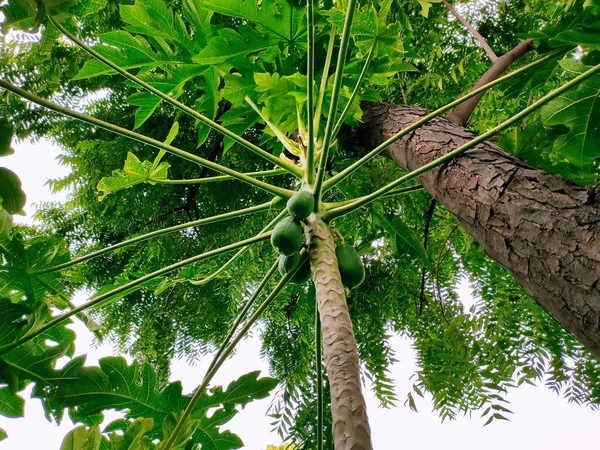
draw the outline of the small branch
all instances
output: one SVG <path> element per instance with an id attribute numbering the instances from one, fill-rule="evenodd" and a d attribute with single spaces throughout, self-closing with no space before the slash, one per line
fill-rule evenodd
<path id="1" fill-rule="evenodd" d="M 434 296 L 437 291 L 438 302 L 439 300 L 440 309 L 442 317 L 447 324 L 450 325 L 450 323 L 446 317 L 445 310 L 441 293 L 439 279 L 439 269 L 444 258 L 443 256 L 446 249 L 447 249 L 448 243 L 451 237 L 458 228 L 459 226 L 457 223 L 452 229 L 445 239 L 440 249 L 436 263 L 435 272 L 435 287 Z"/>
<path id="2" fill-rule="evenodd" d="M 443 4 L 454 17 L 471 33 L 476 40 L 481 46 L 491 61 L 495 63 L 498 58 L 483 36 L 464 18 L 453 7 L 447 0 L 442 0 Z"/>
<path id="3" fill-rule="evenodd" d="M 426 251 L 428 244 L 430 227 L 434 212 L 437 202 L 434 197 L 431 201 L 425 216 L 426 224 L 425 222 L 424 234 L 423 247 Z M 427 269 L 425 265 L 422 265 L 421 272 L 421 280 L 419 302 L 419 315 L 422 314 L 423 307 L 426 302 L 427 304 L 427 299 L 425 294 L 426 276 Z"/>
<path id="4" fill-rule="evenodd" d="M 475 90 L 498 79 L 511 65 L 530 51 L 533 50 L 532 40 L 529 39 L 520 43 L 507 53 L 497 59 L 489 70 L 485 72 L 475 85 L 472 90 Z M 448 118 L 460 126 L 464 126 L 475 109 L 477 105 L 483 96 L 483 92 L 479 95 L 472 97 L 455 110 L 446 115 Z"/>

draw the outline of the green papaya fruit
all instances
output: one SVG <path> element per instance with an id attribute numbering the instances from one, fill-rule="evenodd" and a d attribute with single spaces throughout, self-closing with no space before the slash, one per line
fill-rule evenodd
<path id="1" fill-rule="evenodd" d="M 271 237 L 271 242 L 274 248 L 281 254 L 288 256 L 298 252 L 304 242 L 304 231 L 300 222 L 291 217 L 286 217 L 274 227 Z"/>
<path id="2" fill-rule="evenodd" d="M 287 272 L 295 267 L 298 262 L 299 258 L 299 253 L 294 253 L 293 255 L 289 256 L 282 255 L 279 257 L 278 268 L 281 275 L 284 276 Z M 291 283 L 298 284 L 302 284 L 309 280 L 311 275 L 310 264 L 309 260 L 308 259 L 303 263 L 290 280 Z"/>
<path id="3" fill-rule="evenodd" d="M 365 275 L 365 269 L 359 254 L 353 246 L 349 244 L 342 244 L 336 247 L 336 255 L 341 276 L 342 282 L 345 286 L 351 289 L 360 285 L 364 281 Z"/>
<path id="4" fill-rule="evenodd" d="M 313 212 L 315 203 L 314 197 L 311 191 L 305 190 L 300 190 L 295 193 L 287 202 L 287 209 L 290 215 L 295 218 L 299 220 L 304 220 Z"/>

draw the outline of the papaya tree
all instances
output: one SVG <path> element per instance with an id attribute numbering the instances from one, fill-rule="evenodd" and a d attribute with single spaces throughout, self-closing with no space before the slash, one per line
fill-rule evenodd
<path id="1" fill-rule="evenodd" d="M 2 244 L 3 339 L 0 348 L 1 391 L 16 416 L 23 400 L 16 394 L 31 380 L 35 394 L 58 421 L 66 410 L 83 425 L 70 433 L 64 445 L 109 448 L 125 443 L 131 448 L 240 448 L 239 440 L 216 429 L 232 417 L 232 406 L 266 395 L 274 381 L 246 374 L 231 387 L 207 392 L 212 377 L 255 323 L 265 318 L 264 341 L 276 373 L 288 386 L 274 416 L 289 420 L 290 408 L 298 411 L 296 424 L 284 428 L 310 448 L 371 449 L 370 429 L 361 388 L 361 358 L 383 404 L 395 400 L 385 370 L 393 355 L 385 343 L 388 324 L 415 337 L 422 368 L 414 391 L 429 390 L 443 417 L 488 406 L 484 416 L 503 418 L 502 394 L 509 385 L 541 379 L 548 372 L 557 391 L 566 387 L 578 402 L 596 405 L 600 395 L 598 361 L 553 322 L 507 274 L 487 260 L 473 240 L 508 269 L 540 304 L 596 355 L 598 304 L 597 201 L 588 186 L 597 180 L 598 136 L 598 5 L 593 1 L 574 1 L 561 6 L 539 3 L 527 17 L 530 37 L 497 57 L 487 41 L 449 3 L 351 0 L 332 2 L 186 0 L 169 4 L 161 0 L 139 0 L 134 3 L 18 1 L 6 5 L 4 30 L 42 29 L 38 53 L 10 45 L 0 86 L 7 93 L 2 122 L 9 148 L 13 124 L 26 117 L 38 132 L 53 134 L 74 152 L 70 162 L 85 169 L 94 189 L 79 190 L 72 209 L 48 208 L 43 213 L 45 230 L 12 229 L 10 216 L 24 206 L 16 174 L 4 173 Z M 99 368 L 87 368 L 77 357 L 61 370 L 53 368 L 58 355 L 71 354 L 73 337 L 64 325 L 75 315 L 100 335 L 120 332 L 139 315 L 149 318 L 136 352 L 161 368 L 158 379 L 149 365 L 128 365 L 119 358 L 103 360 Z M 205 378 L 191 396 L 182 396 L 177 384 L 167 382 L 169 360 L 178 345 L 184 353 L 211 343 L 219 346 Z M 467 71 L 469 48 L 451 59 L 449 13 L 464 25 L 494 62 L 477 83 L 475 71 Z M 482 304 L 471 313 L 463 311 L 451 288 L 464 268 L 477 276 Z M 535 253 L 539 235 L 551 228 L 558 240 L 577 229 L 576 257 L 566 258 L 570 243 Z M 427 103 L 434 111 L 380 103 L 384 99 L 422 102 L 426 88 L 439 90 L 450 73 L 457 85 Z M 101 88 L 110 88 L 109 100 L 96 101 L 84 112 L 64 104 Z M 100 412 L 111 407 L 127 411 L 127 419 L 99 432 Z M 410 266 L 391 297 L 381 286 L 403 263 Z M 97 293 L 81 306 L 69 301 L 75 289 L 83 285 L 97 287 Z M 114 392 L 141 378 L 141 385 L 127 391 L 128 403 L 119 403 Z M 501 134 L 500 145 L 537 167 L 528 166 L 488 142 Z M 436 14 L 448 33 L 431 38 Z M 570 227 L 565 212 L 576 210 L 582 222 Z M 53 76 L 36 77 L 52 59 Z M 146 390 L 157 408 L 142 408 Z M 507 11 L 496 11 L 497 22 L 482 25 L 502 25 Z M 462 128 L 469 120 L 477 121 L 476 134 Z M 532 220 L 537 205 L 544 205 L 543 219 Z M 53 341 L 52 358 L 38 358 Z M 536 229 L 513 225 L 512 220 L 526 220 Z M 93 384 L 107 388 L 90 400 Z M 223 405 L 220 414 L 206 415 L 214 405 Z M 97 217 L 86 223 L 84 205 Z M 481 97 L 494 86 L 502 95 Z M 567 358 L 577 358 L 577 365 L 568 370 Z M 19 98 L 43 108 L 25 108 Z M 223 222 L 234 219 L 238 226 L 224 228 Z M 515 351 L 519 355 L 514 363 L 504 363 Z M 434 57 L 423 63 L 419 50 Z M 505 74 L 516 60 L 521 66 Z M 554 286 L 547 277 L 562 277 Z M 471 84 L 462 86 L 457 73 Z M 223 336 L 222 323 L 231 325 Z"/>

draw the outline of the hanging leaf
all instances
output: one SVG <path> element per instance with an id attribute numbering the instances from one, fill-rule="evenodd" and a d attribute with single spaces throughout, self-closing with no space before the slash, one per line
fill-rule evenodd
<path id="1" fill-rule="evenodd" d="M 293 6 L 288 0 L 262 0 L 261 2 L 251 1 L 227 0 L 204 0 L 201 6 L 217 13 L 246 20 L 254 23 L 269 31 L 287 43 L 303 47 L 306 45 L 303 35 L 306 31 L 305 26 L 305 13 L 304 8 Z"/>
<path id="2" fill-rule="evenodd" d="M 421 6 L 421 13 L 424 17 L 428 17 L 429 10 L 432 6 L 435 3 L 439 3 L 443 1 L 441 0 L 417 0 Z"/>
<path id="3" fill-rule="evenodd" d="M 99 197 L 100 202 L 109 194 L 146 182 L 154 185 L 157 181 L 167 179 L 170 163 L 162 162 L 156 168 L 152 162 L 148 161 L 141 162 L 133 153 L 129 152 L 122 170 L 113 171 L 113 176 L 102 178 L 98 184 L 97 189 L 103 192 Z"/>
<path id="4" fill-rule="evenodd" d="M 186 64 L 191 62 L 188 57 L 182 56 L 166 50 L 162 47 L 157 46 L 155 47 L 151 46 L 147 40 L 140 36 L 135 36 L 125 31 L 115 31 L 102 34 L 99 37 L 103 44 L 96 45 L 92 48 L 108 59 L 122 68 L 126 69 L 143 68 L 150 68 L 168 65 Z M 115 71 L 103 63 L 95 59 L 92 59 L 87 61 L 79 72 L 74 78 L 74 80 L 80 80 L 94 77 L 102 75 L 111 75 L 116 73 Z"/>
<path id="5" fill-rule="evenodd" d="M 2 387 L 0 390 L 0 415 L 7 417 L 16 418 L 24 416 L 24 402 L 23 398 L 17 395 L 8 387 Z"/>
<path id="6" fill-rule="evenodd" d="M 9 169 L 0 166 L 0 195 L 1 207 L 11 214 L 16 214 L 21 212 L 26 203 L 26 196 L 21 187 L 21 182 L 17 175 Z"/>
<path id="7" fill-rule="evenodd" d="M 15 152 L 11 147 L 12 140 L 14 133 L 14 128 L 8 120 L 4 118 L 0 118 L 0 157 L 9 155 Z"/>
<path id="8" fill-rule="evenodd" d="M 60 450 L 99 450 L 102 440 L 102 436 L 98 424 L 88 429 L 84 424 L 70 431 L 63 440 Z"/>
<path id="9" fill-rule="evenodd" d="M 569 90 L 543 107 L 541 111 L 541 116 L 544 126 L 553 128 L 557 134 L 549 158 L 555 163 L 564 165 L 565 176 L 582 184 L 593 184 L 598 174 L 598 161 L 600 157 L 600 97 L 600 76 L 596 75 L 583 82 L 574 90 Z M 576 75 L 584 72 L 589 67 L 580 62 L 569 60 L 564 60 L 559 63 L 563 69 Z"/>

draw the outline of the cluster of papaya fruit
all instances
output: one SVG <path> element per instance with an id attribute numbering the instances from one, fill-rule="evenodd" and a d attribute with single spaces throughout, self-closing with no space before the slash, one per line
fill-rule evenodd
<path id="1" fill-rule="evenodd" d="M 289 215 L 276 225 L 271 236 L 271 245 L 281 254 L 278 261 L 278 269 L 282 276 L 297 266 L 300 259 L 299 253 L 305 241 L 304 230 L 302 222 L 306 220 L 314 210 L 315 201 L 312 192 L 301 188 L 288 201 L 286 205 Z M 343 242 L 336 247 L 336 255 L 343 284 L 351 289 L 361 284 L 365 276 L 365 270 L 359 254 L 353 246 Z M 311 277 L 310 262 L 307 258 L 289 281 L 296 284 L 303 284 Z"/>

